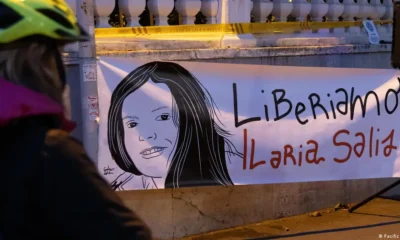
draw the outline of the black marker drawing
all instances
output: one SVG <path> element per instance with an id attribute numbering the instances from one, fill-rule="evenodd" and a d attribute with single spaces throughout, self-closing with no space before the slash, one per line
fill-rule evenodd
<path id="1" fill-rule="evenodd" d="M 102 170 L 104 170 L 104 175 L 110 175 L 115 174 L 113 172 L 115 168 L 110 168 L 109 166 L 107 167 L 106 167 Z"/>
<path id="2" fill-rule="evenodd" d="M 124 172 L 115 179 L 111 184 L 114 189 L 123 190 L 123 185 L 130 181 L 135 177 L 142 177 L 141 181 L 144 189 L 161 188 L 173 188 L 193 186 L 234 185 L 227 169 L 227 163 L 234 157 L 242 159 L 243 156 L 227 138 L 232 135 L 222 128 L 222 124 L 217 117 L 218 110 L 209 93 L 196 78 L 187 70 L 178 64 L 170 62 L 150 62 L 137 68 L 130 73 L 121 81 L 113 92 L 108 117 L 108 142 L 111 155 L 117 164 Z M 150 91 L 154 85 L 165 90 L 165 94 L 159 97 L 169 100 L 164 102 L 156 97 L 150 97 L 145 91 Z"/>

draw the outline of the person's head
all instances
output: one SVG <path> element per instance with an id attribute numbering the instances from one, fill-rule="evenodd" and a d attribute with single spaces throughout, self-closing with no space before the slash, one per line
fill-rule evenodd
<path id="1" fill-rule="evenodd" d="M 225 156 L 226 152 L 239 154 L 225 137 L 230 134 L 217 125 L 216 111 L 211 97 L 196 78 L 187 70 L 178 64 L 169 62 L 151 62 L 139 67 L 130 73 L 121 81 L 113 92 L 108 115 L 108 139 L 111 155 L 121 169 L 139 176 L 143 175 L 158 178 L 165 178 L 165 188 L 202 185 L 230 185 L 232 182 L 227 169 Z"/>
<path id="2" fill-rule="evenodd" d="M 27 0 L 23 1 L 13 0 L 0 0 L 0 77 L 12 82 L 26 87 L 37 92 L 42 93 L 48 96 L 62 105 L 62 95 L 65 84 L 65 72 L 60 51 L 64 45 L 71 42 L 89 40 L 88 35 L 79 27 L 76 17 L 68 5 L 62 0 L 55 1 L 41 0 Z"/>

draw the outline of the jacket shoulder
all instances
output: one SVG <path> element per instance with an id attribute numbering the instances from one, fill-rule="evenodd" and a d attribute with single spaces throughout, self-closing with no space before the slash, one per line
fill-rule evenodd
<path id="1" fill-rule="evenodd" d="M 64 154 L 67 151 L 78 151 L 83 154 L 85 153 L 84 149 L 80 141 L 72 137 L 66 132 L 62 130 L 54 129 L 48 131 L 45 137 L 45 148 L 49 149 L 50 150 L 63 150 Z"/>
<path id="2" fill-rule="evenodd" d="M 81 145 L 81 143 L 77 140 L 69 135 L 70 134 L 62 130 L 56 129 L 52 129 L 47 132 L 45 140 L 46 145 L 54 147 L 59 146 L 65 144 L 72 144 Z"/>
<path id="3" fill-rule="evenodd" d="M 62 130 L 49 130 L 46 135 L 44 143 L 43 154 L 52 158 L 52 159 L 63 160 L 70 160 L 77 161 L 83 163 L 88 163 L 92 164 L 93 163 L 89 158 L 81 142 L 76 139 L 72 137 L 66 132 Z"/>

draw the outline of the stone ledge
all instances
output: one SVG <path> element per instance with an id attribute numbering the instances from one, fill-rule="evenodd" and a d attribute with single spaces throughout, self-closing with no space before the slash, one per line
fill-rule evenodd
<path id="1" fill-rule="evenodd" d="M 259 34 L 243 34 L 201 33 L 176 34 L 132 36 L 104 36 L 96 38 L 96 47 L 99 52 L 114 51 L 133 51 L 164 50 L 206 49 L 225 48 L 242 48 L 289 47 L 315 46 L 352 45 L 362 45 L 369 44 L 367 31 L 357 28 L 351 32 L 344 29 L 336 29 L 332 32 L 327 29 L 322 29 L 318 32 L 308 31 L 304 31 L 293 33 Z M 390 33 L 381 27 L 379 32 L 380 40 L 390 41 L 392 37 Z"/>
<path id="2" fill-rule="evenodd" d="M 189 236 L 258 222 L 301 214 L 333 206 L 339 203 L 352 203 L 362 200 L 396 180 L 394 179 L 369 179 L 367 180 L 354 180 L 318 182 L 254 185 L 243 185 L 224 187 L 207 187 L 168 189 L 137 191 L 126 191 L 118 193 L 128 207 L 134 210 L 149 226 L 153 230 L 154 238 L 164 240 L 181 238 Z"/>
<path id="3" fill-rule="evenodd" d="M 126 57 L 147 60 L 152 60 L 156 59 L 173 61 L 178 60 L 215 59 L 246 58 L 273 57 L 298 56 L 317 55 L 348 54 L 363 53 L 386 52 L 391 52 L 391 45 L 386 44 L 378 45 L 362 44 L 364 45 L 342 45 L 320 46 L 303 46 L 281 47 L 246 48 L 240 48 L 236 49 L 230 48 L 204 49 L 163 50 L 157 50 L 121 51 L 97 51 L 98 56 Z"/>

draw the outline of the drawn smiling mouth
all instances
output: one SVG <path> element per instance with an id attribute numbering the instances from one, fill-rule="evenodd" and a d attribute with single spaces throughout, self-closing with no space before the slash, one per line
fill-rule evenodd
<path id="1" fill-rule="evenodd" d="M 166 149 L 166 147 L 160 147 L 156 146 L 154 147 L 153 147 L 145 149 L 141 152 L 139 153 L 141 154 L 143 158 L 147 159 L 156 157 L 160 156 L 163 152 L 164 149 Z"/>

